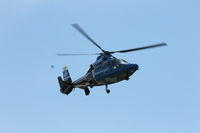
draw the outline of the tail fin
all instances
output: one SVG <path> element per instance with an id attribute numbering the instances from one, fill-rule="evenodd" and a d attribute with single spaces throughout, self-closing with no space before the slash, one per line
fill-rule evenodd
<path id="1" fill-rule="evenodd" d="M 73 89 L 74 88 L 72 84 L 71 85 L 72 81 L 72 80 L 70 76 L 66 65 L 63 69 L 63 79 L 65 80 L 62 80 L 62 79 L 59 75 L 58 80 L 59 84 L 61 89 L 60 90 L 61 92 L 68 95 L 70 92 L 71 94 L 71 92 Z"/>
<path id="2" fill-rule="evenodd" d="M 66 81 L 68 83 L 72 83 L 72 80 L 69 73 L 67 66 L 66 65 L 63 69 L 63 77 L 64 81 Z"/>

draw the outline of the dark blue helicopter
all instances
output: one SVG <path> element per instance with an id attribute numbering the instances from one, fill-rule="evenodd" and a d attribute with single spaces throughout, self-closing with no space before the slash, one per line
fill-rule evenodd
<path id="1" fill-rule="evenodd" d="M 123 53 L 135 51 L 140 50 L 162 46 L 166 46 L 168 44 L 164 43 L 161 43 L 153 45 L 142 47 L 130 49 L 117 51 L 106 51 L 99 46 L 81 27 L 77 24 L 72 24 L 73 27 L 77 30 L 90 41 L 102 51 L 102 53 L 86 54 L 56 54 L 60 56 L 81 55 L 99 55 L 94 63 L 90 65 L 90 68 L 84 76 L 80 78 L 73 82 L 70 76 L 67 66 L 66 65 L 63 69 L 63 80 L 59 75 L 58 80 L 60 87 L 60 91 L 64 94 L 70 94 L 74 88 L 80 88 L 84 90 L 85 94 L 85 95 L 89 95 L 90 93 L 89 87 L 92 88 L 95 86 L 99 86 L 104 85 L 106 86 L 106 92 L 110 94 L 110 90 L 107 88 L 109 84 L 111 84 L 119 82 L 123 80 L 128 80 L 130 76 L 138 70 L 139 66 L 136 64 L 132 64 L 122 59 L 118 59 L 111 54 L 118 53 Z"/>

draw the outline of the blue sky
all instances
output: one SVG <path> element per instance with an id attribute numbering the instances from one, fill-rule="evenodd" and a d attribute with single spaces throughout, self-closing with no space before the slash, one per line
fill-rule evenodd
<path id="1" fill-rule="evenodd" d="M 15 132 L 16 133 L 40 133 L 44 132 L 53 133 L 64 133 L 68 132 L 75 133 L 85 132 L 90 133 L 100 133 L 104 132 L 115 133 L 181 133 L 200 133 L 200 90 L 199 79 L 200 71 L 199 54 L 200 44 L 200 25 L 199 7 L 200 2 L 196 0 L 153 0 L 149 1 L 145 0 L 103 0 L 99 1 L 89 0 L 82 1 L 72 0 L 0 0 L 0 57 L 1 65 L 0 74 L 1 82 L 0 87 L 1 91 L 0 96 L 0 132 L 9 133 Z M 105 50 L 118 50 L 132 48 L 162 42 L 167 42 L 169 46 L 160 48 L 152 49 L 126 54 L 116 54 L 115 56 L 126 60 L 132 63 L 136 63 L 140 66 L 140 70 L 135 73 L 129 81 L 125 81 L 109 86 L 111 92 L 109 95 L 105 93 L 104 87 L 96 87 L 91 90 L 91 95 L 86 97 L 82 90 L 77 89 L 69 96 L 62 95 L 59 91 L 59 87 L 57 81 L 57 76 L 61 75 L 63 66 L 68 65 L 69 70 L 73 80 L 74 80 L 85 74 L 89 67 L 89 65 L 95 61 L 95 56 L 56 57 L 56 53 L 70 52 L 79 53 L 101 52 L 69 25 L 73 23 L 79 23 Z M 49 68 L 52 64 L 56 67 L 53 69 Z"/>

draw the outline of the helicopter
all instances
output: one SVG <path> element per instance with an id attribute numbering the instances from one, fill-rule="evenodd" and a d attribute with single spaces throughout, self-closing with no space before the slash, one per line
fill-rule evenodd
<path id="1" fill-rule="evenodd" d="M 66 65 L 63 69 L 63 79 L 60 75 L 57 79 L 60 87 L 60 92 L 67 95 L 71 93 L 75 88 L 79 88 L 84 90 L 86 96 L 90 94 L 90 92 L 89 88 L 92 88 L 96 86 L 105 86 L 106 93 L 110 93 L 110 90 L 108 89 L 108 85 L 116 83 L 125 80 L 129 80 L 130 76 L 134 74 L 139 68 L 140 67 L 136 64 L 132 64 L 123 59 L 119 59 L 113 56 L 113 54 L 118 53 L 124 53 L 136 51 L 141 50 L 158 47 L 164 46 L 168 45 L 166 43 L 162 43 L 136 48 L 123 50 L 115 51 L 107 51 L 105 50 L 98 44 L 77 24 L 72 24 L 73 27 L 86 38 L 93 44 L 102 51 L 101 53 L 83 54 L 76 54 L 68 53 L 56 54 L 59 56 L 64 56 L 85 55 L 98 55 L 98 56 L 95 62 L 91 64 L 89 69 L 85 75 L 78 79 L 74 81 L 72 81 L 71 77 L 68 70 L 67 66 Z"/>

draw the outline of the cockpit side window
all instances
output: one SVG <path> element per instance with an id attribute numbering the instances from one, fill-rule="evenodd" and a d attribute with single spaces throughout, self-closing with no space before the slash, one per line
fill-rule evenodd
<path id="1" fill-rule="evenodd" d="M 100 69 L 102 66 L 102 64 L 100 63 L 94 66 L 95 69 Z"/>
<path id="2" fill-rule="evenodd" d="M 108 67 L 112 66 L 112 62 L 108 60 L 106 61 L 102 64 L 102 67 Z"/>
<path id="3" fill-rule="evenodd" d="M 119 67 L 117 60 L 113 60 L 112 62 L 112 66 L 115 70 L 118 66 Z"/>

